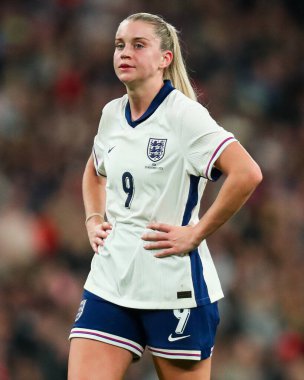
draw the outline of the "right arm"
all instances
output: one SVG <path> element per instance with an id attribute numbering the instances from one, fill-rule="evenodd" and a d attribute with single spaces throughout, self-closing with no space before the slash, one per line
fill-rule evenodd
<path id="1" fill-rule="evenodd" d="M 89 241 L 95 253 L 98 253 L 98 246 L 103 245 L 103 241 L 108 235 L 108 230 L 112 229 L 109 223 L 104 221 L 105 210 L 106 194 L 105 188 L 106 184 L 106 177 L 97 176 L 92 155 L 91 155 L 86 165 L 83 176 L 82 187 L 83 197 L 86 219 L 86 225 Z M 98 214 L 91 217 L 89 217 L 94 214 Z"/>

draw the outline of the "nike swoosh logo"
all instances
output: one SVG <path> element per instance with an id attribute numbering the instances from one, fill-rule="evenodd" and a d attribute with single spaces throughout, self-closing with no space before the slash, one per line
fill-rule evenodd
<path id="1" fill-rule="evenodd" d="M 114 146 L 108 150 L 108 154 L 109 153 L 116 147 Z"/>
<path id="2" fill-rule="evenodd" d="M 168 338 L 169 341 L 172 342 L 179 340 L 184 339 L 191 336 L 191 335 L 176 337 L 172 337 L 172 334 L 170 334 Z"/>

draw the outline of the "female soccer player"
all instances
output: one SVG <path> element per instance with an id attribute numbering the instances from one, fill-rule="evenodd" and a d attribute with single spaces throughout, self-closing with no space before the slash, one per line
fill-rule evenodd
<path id="1" fill-rule="evenodd" d="M 95 253 L 79 310 L 70 337 L 69 380 L 122 379 L 132 359 L 140 358 L 146 346 L 151 351 L 159 379 L 182 380 L 210 379 L 212 353 L 216 329 L 219 321 L 217 302 L 223 295 L 218 277 L 206 243 L 206 237 L 213 233 L 243 205 L 261 180 L 261 173 L 259 167 L 234 137 L 215 122 L 204 107 L 197 102 L 185 69 L 176 30 L 161 18 L 152 14 L 141 13 L 130 16 L 120 24 L 115 37 L 114 67 L 116 75 L 126 88 L 127 94 L 109 103 L 104 107 L 92 154 L 88 161 L 83 178 L 83 193 L 86 216 L 86 226 L 90 243 Z M 207 180 L 217 180 L 222 172 L 226 177 L 215 201 L 199 221 L 198 216 L 200 202 Z"/>

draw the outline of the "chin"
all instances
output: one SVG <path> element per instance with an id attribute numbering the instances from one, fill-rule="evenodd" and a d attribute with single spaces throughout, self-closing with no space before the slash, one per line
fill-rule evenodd
<path id="1" fill-rule="evenodd" d="M 118 78 L 124 85 L 131 86 L 136 83 L 136 80 L 133 78 L 132 78 L 122 75 L 121 74 Z"/>
<path id="2" fill-rule="evenodd" d="M 129 75 L 123 73 L 119 73 L 117 76 L 120 81 L 125 82 L 130 82 L 128 81 L 132 80 Z"/>

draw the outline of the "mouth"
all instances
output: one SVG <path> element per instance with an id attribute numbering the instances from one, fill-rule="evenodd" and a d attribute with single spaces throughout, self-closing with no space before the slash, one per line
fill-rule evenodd
<path id="1" fill-rule="evenodd" d="M 122 69 L 132 68 L 134 67 L 127 64 L 122 64 L 118 67 Z"/>

